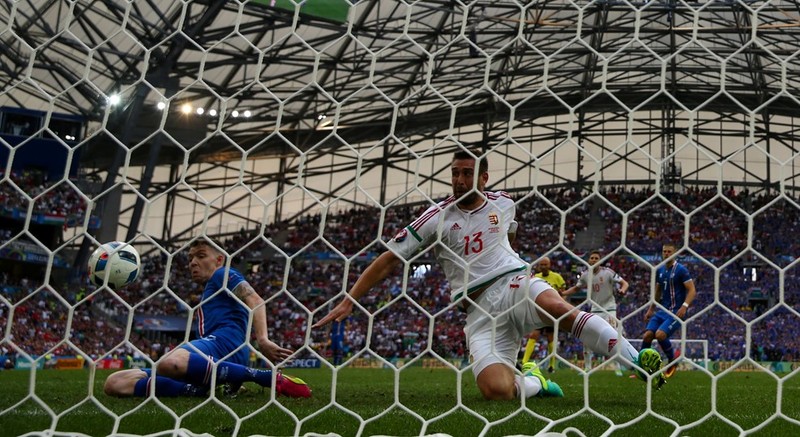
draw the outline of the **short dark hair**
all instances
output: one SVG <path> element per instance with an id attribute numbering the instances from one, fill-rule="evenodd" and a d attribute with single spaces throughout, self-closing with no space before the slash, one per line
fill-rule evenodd
<path id="1" fill-rule="evenodd" d="M 462 149 L 458 149 L 454 154 L 452 160 L 472 159 L 476 159 L 475 157 L 480 157 L 476 160 L 479 160 L 479 172 L 480 174 L 488 172 L 488 167 L 489 165 L 487 156 L 482 157 L 480 156 L 483 154 L 479 151 L 469 151 Z"/>
<path id="2" fill-rule="evenodd" d="M 213 250 L 221 255 L 227 259 L 227 255 L 222 245 L 216 240 L 207 236 L 203 236 L 198 238 L 190 243 L 189 248 L 190 249 L 200 246 L 205 246 Z"/>

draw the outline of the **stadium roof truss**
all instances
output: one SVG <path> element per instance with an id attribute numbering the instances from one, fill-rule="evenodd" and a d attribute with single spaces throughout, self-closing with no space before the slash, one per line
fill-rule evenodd
<path id="1" fill-rule="evenodd" d="M 533 162 L 553 155 L 554 166 L 539 168 L 551 185 L 589 183 L 593 181 L 657 181 L 665 175 L 664 164 L 683 164 L 682 179 L 710 180 L 705 171 L 750 147 L 766 159 L 736 160 L 732 164 L 752 187 L 774 188 L 781 182 L 768 161 L 793 159 L 796 149 L 800 63 L 800 8 L 795 1 L 506 1 L 343 2 L 347 20 L 264 2 L 164 1 L 28 1 L 0 3 L 1 105 L 83 115 L 92 122 L 82 147 L 84 168 L 94 168 L 108 187 L 117 181 L 120 165 L 139 166 L 141 173 L 127 172 L 128 181 L 145 195 L 168 192 L 173 209 L 177 198 L 199 201 L 193 194 L 205 185 L 228 185 L 228 174 L 254 190 L 270 186 L 278 198 L 300 178 L 336 175 L 327 188 L 304 187 L 324 203 L 364 172 L 379 173 L 376 201 L 384 205 L 394 197 L 385 184 L 402 173 L 417 185 L 449 186 L 446 159 L 437 162 L 425 176 L 417 176 L 420 157 L 449 156 L 459 144 L 489 150 L 505 162 L 506 173 L 494 183 L 506 187 Z M 286 209 L 281 199 L 274 203 L 274 217 L 288 219 L 312 210 L 313 204 Z M 164 242 L 186 239 L 194 226 L 174 230 L 166 217 Z M 130 235 L 135 234 L 142 208 L 141 200 L 121 213 L 132 213 Z M 212 208 L 212 217 L 249 196 L 241 195 Z M 694 163 L 678 153 L 685 142 L 696 146 Z M 261 157 L 273 164 L 269 173 L 246 164 Z M 203 109 L 203 116 L 181 113 L 182 104 Z M 108 105 L 113 93 L 123 95 L 121 106 Z M 167 178 L 152 177 L 156 168 L 169 168 Z M 230 170 L 217 178 L 209 173 L 211 167 Z M 603 155 L 597 166 L 583 164 Z M 256 223 L 260 220 L 242 215 L 242 221 Z"/>

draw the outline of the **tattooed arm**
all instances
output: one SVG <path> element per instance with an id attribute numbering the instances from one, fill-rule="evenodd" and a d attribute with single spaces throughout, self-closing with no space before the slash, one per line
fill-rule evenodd
<path id="1" fill-rule="evenodd" d="M 249 307 L 252 313 L 252 327 L 260 350 L 268 359 L 274 363 L 282 361 L 289 357 L 292 351 L 288 349 L 280 347 L 269 339 L 268 335 L 266 310 L 264 301 L 247 281 L 243 281 L 234 289 L 233 293 Z"/>

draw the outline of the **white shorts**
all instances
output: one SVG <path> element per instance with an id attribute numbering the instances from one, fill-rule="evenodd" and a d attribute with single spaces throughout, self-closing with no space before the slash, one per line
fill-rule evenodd
<path id="1" fill-rule="evenodd" d="M 538 295 L 552 287 L 544 280 L 526 275 L 517 275 L 511 274 L 500 278 L 481 294 L 478 300 L 469 307 L 464 331 L 466 336 L 475 378 L 490 364 L 501 363 L 514 368 L 522 337 L 535 329 L 553 325 L 554 319 L 541 319 L 534 302 Z"/>

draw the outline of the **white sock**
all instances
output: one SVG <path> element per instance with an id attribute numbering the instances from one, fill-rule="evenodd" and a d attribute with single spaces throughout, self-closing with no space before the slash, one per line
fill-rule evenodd
<path id="1" fill-rule="evenodd" d="M 582 311 L 578 313 L 572 328 L 572 334 L 583 342 L 585 347 L 589 350 L 604 356 L 612 356 L 619 350 L 620 357 L 633 362 L 638 355 L 638 351 L 623 337 L 618 334 L 617 330 L 600 317 L 593 316 L 593 314 Z"/>
<path id="2" fill-rule="evenodd" d="M 515 384 L 517 388 L 518 395 L 522 394 L 527 398 L 534 396 L 540 392 L 542 388 L 542 384 L 538 377 L 532 376 L 517 375 Z"/>

